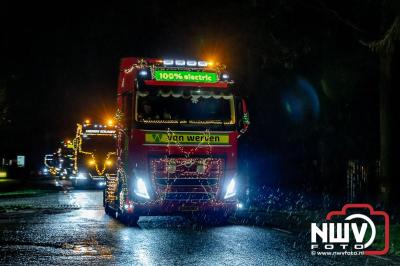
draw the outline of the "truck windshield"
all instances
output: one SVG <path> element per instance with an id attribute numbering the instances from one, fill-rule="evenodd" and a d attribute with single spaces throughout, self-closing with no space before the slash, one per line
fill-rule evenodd
<path id="1" fill-rule="evenodd" d="M 177 121 L 191 123 L 201 122 L 230 123 L 228 124 L 234 123 L 234 116 L 233 112 L 234 108 L 233 97 L 232 95 L 191 94 L 173 93 L 161 93 L 161 92 L 156 95 L 151 95 L 144 93 L 138 93 L 136 108 L 136 121 L 148 121 L 155 120 L 169 122 Z"/>
<path id="2" fill-rule="evenodd" d="M 84 151 L 91 152 L 95 152 L 95 151 L 104 153 L 112 151 L 114 151 L 115 147 L 115 140 L 114 136 L 110 136 L 106 135 L 107 136 L 101 135 L 83 135 L 82 142 L 82 150 Z"/>

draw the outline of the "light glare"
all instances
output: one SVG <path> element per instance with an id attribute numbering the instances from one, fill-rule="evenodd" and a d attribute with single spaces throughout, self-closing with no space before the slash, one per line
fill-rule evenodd
<path id="1" fill-rule="evenodd" d="M 232 197 L 236 195 L 235 188 L 235 181 L 236 180 L 232 179 L 229 184 L 227 188 L 226 193 L 224 198 L 226 199 Z"/>
<path id="2" fill-rule="evenodd" d="M 136 183 L 136 187 L 135 194 L 139 196 L 148 199 L 150 198 L 148 193 L 147 190 L 146 185 L 142 178 L 138 178 Z"/>
<path id="3" fill-rule="evenodd" d="M 145 70 L 140 70 L 139 73 L 140 76 L 147 76 L 147 71 Z"/>

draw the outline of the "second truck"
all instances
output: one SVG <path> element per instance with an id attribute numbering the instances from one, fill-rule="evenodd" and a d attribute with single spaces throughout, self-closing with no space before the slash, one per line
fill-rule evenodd
<path id="1" fill-rule="evenodd" d="M 116 133 L 115 127 L 112 123 L 106 124 L 91 123 L 90 121 L 86 121 L 81 124 L 77 124 L 76 136 L 73 142 L 73 167 L 72 174 L 70 177 L 73 186 L 78 187 L 89 186 L 93 187 L 104 188 L 106 176 L 114 176 L 116 173 L 116 155 L 115 157 Z"/>

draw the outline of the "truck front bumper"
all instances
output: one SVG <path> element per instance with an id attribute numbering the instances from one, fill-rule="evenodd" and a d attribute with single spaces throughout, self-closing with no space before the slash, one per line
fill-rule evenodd
<path id="1" fill-rule="evenodd" d="M 158 201 L 141 203 L 129 201 L 124 206 L 124 213 L 131 214 L 137 216 L 151 216 L 174 215 L 186 215 L 184 214 L 192 215 L 198 213 L 213 213 L 230 214 L 234 213 L 237 209 L 238 201 L 212 201 L 198 202 L 194 201 L 190 202 L 174 201 Z"/>

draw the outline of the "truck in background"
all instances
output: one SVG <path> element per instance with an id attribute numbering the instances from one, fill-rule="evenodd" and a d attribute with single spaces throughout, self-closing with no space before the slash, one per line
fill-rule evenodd
<path id="1" fill-rule="evenodd" d="M 42 174 L 45 176 L 50 177 L 50 176 L 54 177 L 58 177 L 60 170 L 57 156 L 53 153 L 54 154 L 46 154 L 44 157 L 44 167 L 42 171 Z"/>
<path id="2" fill-rule="evenodd" d="M 116 158 L 115 154 L 116 132 L 114 125 L 112 123 L 104 124 L 90 123 L 90 121 L 85 121 L 83 124 L 77 124 L 76 136 L 73 142 L 73 152 L 74 156 L 72 157 L 73 167 L 71 175 L 69 177 L 74 187 L 84 187 L 88 186 L 100 188 L 104 188 L 106 176 L 116 176 Z"/>

